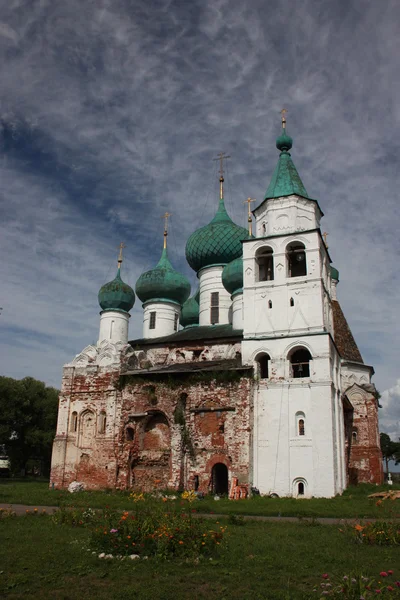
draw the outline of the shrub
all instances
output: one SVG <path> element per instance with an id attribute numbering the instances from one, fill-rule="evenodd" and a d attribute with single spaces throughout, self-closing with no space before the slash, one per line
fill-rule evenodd
<path id="1" fill-rule="evenodd" d="M 378 521 L 373 523 L 369 522 L 364 525 L 358 524 L 352 527 L 352 534 L 357 542 L 372 545 L 384 545 L 389 546 L 396 545 L 400 545 L 400 523 L 393 521 Z"/>

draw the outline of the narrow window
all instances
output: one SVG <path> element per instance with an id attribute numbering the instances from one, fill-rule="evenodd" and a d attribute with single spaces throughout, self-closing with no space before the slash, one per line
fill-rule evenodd
<path id="1" fill-rule="evenodd" d="M 256 259 L 257 269 L 256 273 L 257 281 L 270 281 L 274 279 L 274 273 L 273 250 L 269 247 L 263 247 L 258 249 L 256 253 Z"/>
<path id="2" fill-rule="evenodd" d="M 304 484 L 303 482 L 299 482 L 298 485 L 298 495 L 300 496 L 304 495 Z"/>
<path id="3" fill-rule="evenodd" d="M 299 436 L 304 436 L 305 434 L 305 426 L 304 419 L 299 419 L 298 424 L 298 432 Z"/>
<path id="4" fill-rule="evenodd" d="M 256 358 L 256 362 L 258 363 L 258 371 L 260 379 L 268 379 L 269 375 L 269 363 L 270 359 L 269 355 L 265 353 L 265 354 L 258 355 Z"/>
<path id="5" fill-rule="evenodd" d="M 127 441 L 133 441 L 134 437 L 134 431 L 132 427 L 127 427 L 125 431 L 125 437 Z"/>
<path id="6" fill-rule="evenodd" d="M 294 300 L 292 296 L 290 299 L 290 306 L 293 307 L 294 305 Z"/>
<path id="7" fill-rule="evenodd" d="M 353 430 L 352 435 L 352 441 L 353 443 L 357 443 L 357 431 L 355 430 Z"/>
<path id="8" fill-rule="evenodd" d="M 311 356 L 308 350 L 304 348 L 300 348 L 292 353 L 290 357 L 291 369 L 291 376 L 294 378 L 301 378 L 310 377 L 310 364 Z"/>
<path id="9" fill-rule="evenodd" d="M 272 302 L 273 301 L 269 300 L 268 305 L 269 309 L 272 309 Z"/>
<path id="10" fill-rule="evenodd" d="M 307 273 L 306 254 L 304 245 L 300 243 L 293 243 L 288 246 L 286 251 L 288 270 L 288 277 L 294 277 L 305 276 Z"/>
<path id="11" fill-rule="evenodd" d="M 178 327 L 178 315 L 179 314 L 175 313 L 174 318 L 174 331 L 177 331 Z"/>
<path id="12" fill-rule="evenodd" d="M 210 317 L 211 323 L 212 325 L 220 323 L 219 322 L 219 292 L 214 292 L 212 293 L 211 294 L 211 302 Z"/>
<path id="13" fill-rule="evenodd" d="M 156 312 L 151 312 L 150 315 L 150 320 L 149 329 L 155 329 L 156 327 Z"/>
<path id="14" fill-rule="evenodd" d="M 110 339 L 112 339 L 114 326 L 114 320 L 112 320 L 110 324 Z"/>
<path id="15" fill-rule="evenodd" d="M 194 491 L 198 491 L 199 487 L 199 475 L 195 475 L 194 478 Z"/>
<path id="16" fill-rule="evenodd" d="M 100 414 L 99 419 L 99 432 L 100 434 L 104 434 L 106 430 L 106 414 L 103 410 Z"/>
<path id="17" fill-rule="evenodd" d="M 71 432 L 76 432 L 77 430 L 77 412 L 74 411 L 71 416 L 71 420 L 70 429 Z"/>

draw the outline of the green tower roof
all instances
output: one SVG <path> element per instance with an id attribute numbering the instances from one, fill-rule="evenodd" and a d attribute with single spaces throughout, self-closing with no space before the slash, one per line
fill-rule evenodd
<path id="1" fill-rule="evenodd" d="M 222 282 L 226 290 L 232 295 L 236 293 L 242 292 L 243 284 L 243 261 L 242 256 L 234 260 L 225 266 L 222 273 Z"/>
<path id="2" fill-rule="evenodd" d="M 155 268 L 144 273 L 140 276 L 136 284 L 136 294 L 143 303 L 150 300 L 159 300 L 170 301 L 182 304 L 186 301 L 190 294 L 190 283 L 185 277 L 173 268 L 168 258 L 167 249 L 164 247 L 160 260 Z"/>
<path id="3" fill-rule="evenodd" d="M 100 290 L 98 296 L 98 300 L 100 305 L 103 310 L 120 310 L 128 313 L 135 303 L 135 295 L 133 289 L 122 281 L 120 273 L 120 269 L 119 267 L 116 276 L 114 280 L 103 285 Z"/>
<path id="4" fill-rule="evenodd" d="M 209 224 L 195 231 L 189 238 L 186 245 L 186 257 L 191 268 L 197 272 L 201 269 L 205 267 L 217 264 L 224 265 L 230 262 L 242 254 L 242 246 L 241 241 L 248 238 L 247 230 L 237 225 L 232 221 L 227 212 L 224 204 L 224 200 L 222 197 L 219 202 L 219 206 L 216 214 Z"/>
<path id="5" fill-rule="evenodd" d="M 180 319 L 180 323 L 183 327 L 194 326 L 199 324 L 199 313 L 198 292 L 196 295 L 190 298 L 183 304 Z"/>
<path id="6" fill-rule="evenodd" d="M 309 197 L 290 155 L 289 151 L 293 145 L 293 141 L 291 137 L 287 135 L 286 131 L 283 127 L 282 134 L 276 139 L 276 146 L 280 152 L 279 160 L 274 172 L 269 186 L 266 192 L 264 199 L 270 199 L 295 194 L 309 199 Z"/>

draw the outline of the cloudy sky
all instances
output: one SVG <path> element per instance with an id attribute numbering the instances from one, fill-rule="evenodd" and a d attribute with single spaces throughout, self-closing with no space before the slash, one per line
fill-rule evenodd
<path id="1" fill-rule="evenodd" d="M 365 360 L 376 367 L 375 383 L 382 394 L 381 427 L 395 438 L 400 435 L 399 302 L 399 171 L 400 82 L 399 71 L 400 7 L 397 0 L 382 2 L 358 0 L 190 0 L 10 0 L 2 3 L 0 18 L 0 176 L 1 374 L 19 378 L 29 374 L 59 388 L 62 365 L 97 337 L 99 320 L 98 289 L 115 274 L 118 243 L 125 241 L 124 279 L 133 286 L 139 275 L 158 261 L 162 245 L 162 214 L 167 210 L 172 213 L 169 243 L 171 261 L 195 283 L 196 279 L 184 259 L 185 241 L 193 230 L 211 220 L 217 204 L 218 182 L 214 158 L 220 150 L 231 154 L 226 176 L 227 207 L 236 222 L 246 225 L 244 199 L 250 195 L 261 201 L 278 158 L 275 141 L 280 128 L 280 109 L 287 108 L 288 130 L 294 139 L 292 156 L 310 196 L 317 199 L 325 213 L 323 224 L 335 266 L 340 270 L 339 298 Z M 137 302 L 131 318 L 131 339 L 141 335 L 141 306 Z"/>

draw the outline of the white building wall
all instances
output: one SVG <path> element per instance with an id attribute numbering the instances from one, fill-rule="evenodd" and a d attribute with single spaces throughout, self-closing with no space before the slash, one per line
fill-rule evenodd
<path id="1" fill-rule="evenodd" d="M 218 324 L 228 324 L 230 321 L 231 298 L 229 293 L 224 287 L 222 283 L 222 276 L 223 266 L 212 266 L 201 269 L 198 275 L 199 279 L 200 299 L 199 304 L 200 308 L 199 315 L 199 326 L 211 325 L 211 294 L 215 292 L 219 292 L 219 320 Z"/>
<path id="2" fill-rule="evenodd" d="M 238 330 L 243 329 L 243 293 L 238 293 L 233 296 L 232 303 L 232 325 L 233 329 Z"/>
<path id="3" fill-rule="evenodd" d="M 163 302 L 159 301 L 155 302 L 150 301 L 143 304 L 143 338 L 155 338 L 173 334 L 179 328 L 179 320 L 181 308 L 177 303 L 171 302 Z M 151 313 L 155 312 L 156 314 L 155 328 L 150 330 L 150 325 Z M 178 318 L 177 326 L 175 330 L 175 324 L 176 314 Z"/>
<path id="4" fill-rule="evenodd" d="M 128 343 L 128 336 L 129 322 L 130 316 L 128 312 L 107 310 L 100 313 L 100 326 L 98 344 L 105 340 L 115 343 L 119 342 Z"/>
<path id="5" fill-rule="evenodd" d="M 305 231 L 319 228 L 321 216 L 317 203 L 294 195 L 268 200 L 261 205 L 254 212 L 256 219 L 256 237 L 261 237 Z"/>

